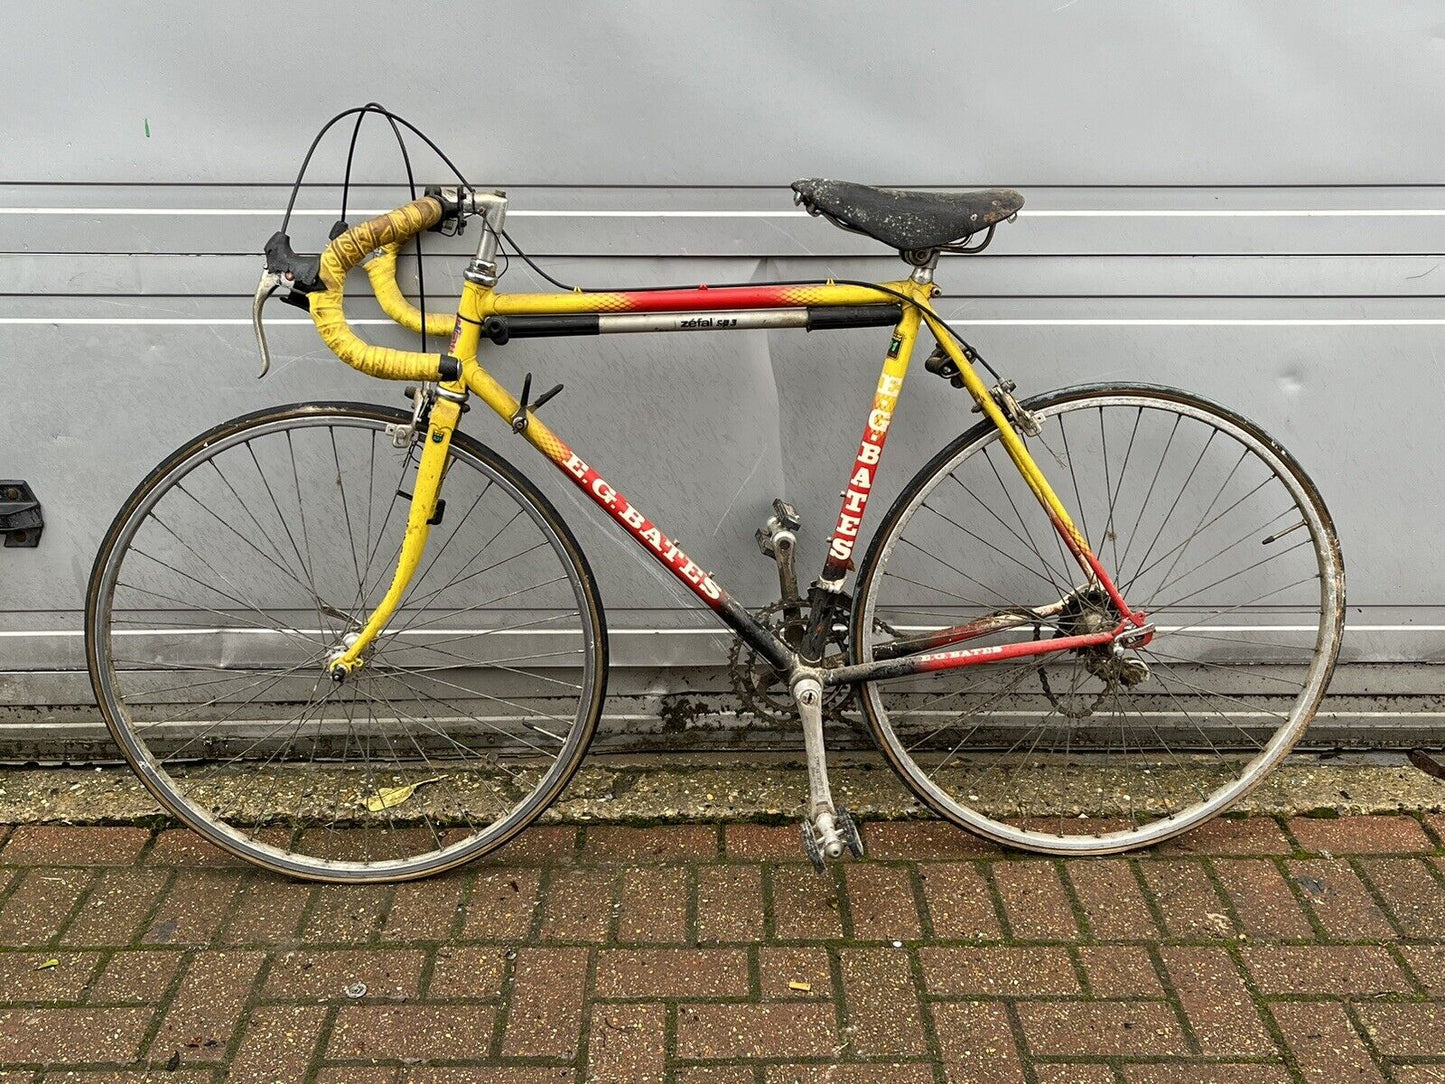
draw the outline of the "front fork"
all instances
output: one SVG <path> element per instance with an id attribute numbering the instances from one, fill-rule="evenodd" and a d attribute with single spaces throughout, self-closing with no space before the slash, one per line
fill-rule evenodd
<path id="1" fill-rule="evenodd" d="M 462 409 L 465 393 L 462 384 L 443 385 L 431 406 L 414 485 L 405 532 L 392 582 L 384 597 L 361 629 L 346 635 L 344 642 L 327 660 L 327 671 L 335 682 L 342 682 L 363 666 L 369 649 L 401 604 L 425 550 L 431 527 L 436 520 L 439 493 L 446 467 L 451 440 Z M 422 389 L 415 394 L 424 395 L 426 390 Z"/>

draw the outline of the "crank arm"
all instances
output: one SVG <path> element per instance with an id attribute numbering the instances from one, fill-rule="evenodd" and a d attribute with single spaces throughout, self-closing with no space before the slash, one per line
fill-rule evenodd
<path id="1" fill-rule="evenodd" d="M 257 379 L 265 378 L 270 367 L 269 351 L 264 329 L 262 311 L 265 303 L 279 287 L 283 281 L 282 273 L 268 269 L 262 273 L 253 300 L 252 314 L 253 324 L 261 357 L 261 367 Z"/>
<path id="2" fill-rule="evenodd" d="M 828 777 L 822 723 L 822 684 L 814 677 L 803 677 L 792 683 L 792 692 L 799 714 L 804 734 L 809 786 L 807 814 L 802 826 L 806 848 L 816 870 L 822 873 L 824 859 L 836 859 L 842 855 L 846 844 L 839 826 L 839 817 L 833 801 Z"/>

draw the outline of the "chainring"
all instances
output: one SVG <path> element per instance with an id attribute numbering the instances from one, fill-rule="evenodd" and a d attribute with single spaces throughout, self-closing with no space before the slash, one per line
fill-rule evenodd
<path id="1" fill-rule="evenodd" d="M 729 652 L 729 680 L 743 711 L 761 720 L 779 724 L 797 723 L 797 711 L 787 680 L 740 638 L 735 638 Z M 804 615 L 789 621 L 783 614 L 784 604 L 780 601 L 752 613 L 764 626 L 790 642 L 789 631 L 800 633 L 807 619 Z M 852 686 L 825 686 L 823 708 L 825 717 L 838 719 L 852 697 Z"/>

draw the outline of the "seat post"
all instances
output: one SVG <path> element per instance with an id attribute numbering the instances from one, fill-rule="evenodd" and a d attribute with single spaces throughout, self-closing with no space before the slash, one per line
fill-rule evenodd
<path id="1" fill-rule="evenodd" d="M 909 277 L 913 282 L 922 285 L 930 285 L 933 281 L 934 272 L 939 259 L 940 249 L 934 249 L 910 251 L 901 253 L 905 261 L 913 265 L 914 269 Z"/>

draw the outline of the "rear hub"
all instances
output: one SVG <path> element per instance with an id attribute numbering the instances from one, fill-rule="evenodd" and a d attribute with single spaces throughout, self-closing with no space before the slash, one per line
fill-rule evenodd
<path id="1" fill-rule="evenodd" d="M 1150 675 L 1149 667 L 1137 653 L 1118 641 L 1075 649 L 1069 653 L 1095 681 L 1086 683 L 1076 672 L 1072 677 L 1067 690 L 1057 689 L 1057 673 L 1052 685 L 1045 666 L 1039 669 L 1040 684 L 1056 710 L 1067 718 L 1087 718 L 1107 700 L 1146 681 Z M 1051 638 L 1087 635 L 1110 631 L 1118 627 L 1124 619 L 1102 586 L 1093 585 L 1077 590 L 1067 599 Z"/>

